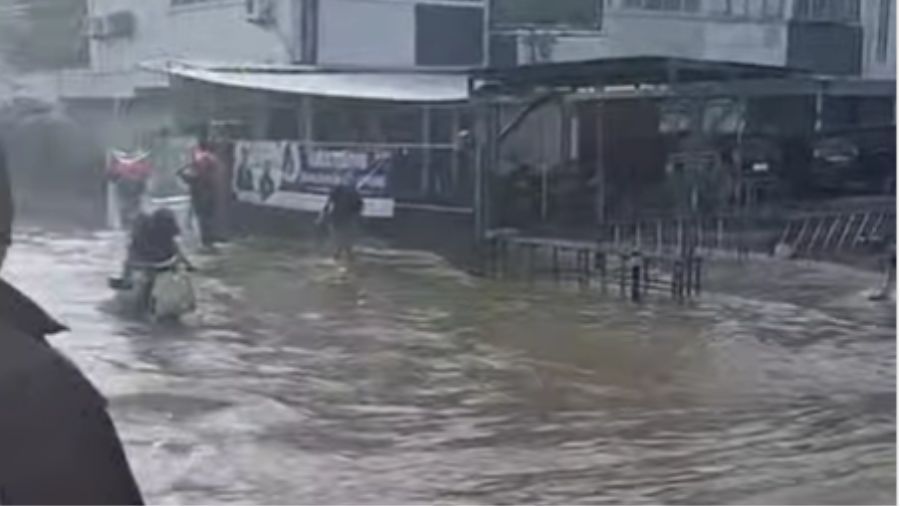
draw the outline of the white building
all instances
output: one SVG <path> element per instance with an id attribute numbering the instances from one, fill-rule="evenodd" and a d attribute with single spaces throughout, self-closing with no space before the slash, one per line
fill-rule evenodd
<path id="1" fill-rule="evenodd" d="M 146 70 L 145 64 L 172 61 L 226 64 L 309 64 L 327 67 L 380 67 L 384 68 L 471 67 L 486 63 L 509 64 L 647 55 L 792 66 L 823 72 L 894 79 L 896 66 L 894 0 L 553 0 L 574 10 L 566 22 L 518 19 L 505 23 L 496 16 L 499 8 L 522 0 L 88 0 L 90 68 L 60 71 L 24 80 L 30 88 L 61 98 L 73 114 L 107 132 L 99 135 L 119 141 L 137 131 L 158 129 L 169 123 L 168 76 Z"/>
<path id="2" fill-rule="evenodd" d="M 651 55 L 798 67 L 820 72 L 893 78 L 895 65 L 895 30 L 893 0 L 567 0 L 568 4 L 582 3 L 594 6 L 592 17 L 581 17 L 573 27 L 572 20 L 556 24 L 548 22 L 504 24 L 495 18 L 491 50 L 495 61 L 520 64 L 541 61 L 560 61 L 612 57 Z M 493 0 L 500 3 L 516 0 Z"/>
<path id="3" fill-rule="evenodd" d="M 468 68 L 486 63 L 486 15 L 483 0 L 88 0 L 88 18 L 85 23 L 90 49 L 89 68 L 46 72 L 20 79 L 30 88 L 63 101 L 74 116 L 98 129 L 98 135 L 111 143 L 123 143 L 139 132 L 158 130 L 170 124 L 169 77 L 147 68 L 170 61 L 231 66 L 305 64 L 326 67 L 379 67 L 383 68 L 448 67 Z"/>
<path id="4" fill-rule="evenodd" d="M 157 87 L 165 84 L 159 75 L 149 74 L 140 68 L 142 63 L 165 60 L 173 60 L 238 64 L 278 64 L 299 63 L 329 66 L 405 67 L 424 66 L 477 66 L 484 62 L 484 10 L 482 0 L 89 0 L 88 34 L 90 38 L 90 69 L 63 73 L 61 96 L 129 96 L 134 88 Z"/>

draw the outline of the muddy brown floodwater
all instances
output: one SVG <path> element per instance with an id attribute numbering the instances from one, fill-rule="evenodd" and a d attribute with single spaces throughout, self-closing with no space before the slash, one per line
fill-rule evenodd
<path id="1" fill-rule="evenodd" d="M 228 245 L 219 256 L 199 259 L 200 312 L 177 326 L 152 326 L 117 314 L 105 284 L 120 254 L 113 233 L 55 232 L 34 228 L 21 231 L 4 273 L 74 329 L 52 341 L 74 358 L 107 396 L 145 496 L 152 503 L 784 503 L 893 503 L 895 499 L 895 318 L 892 305 L 867 302 L 864 291 L 876 283 L 875 275 L 834 267 L 738 267 L 717 276 L 732 292 L 708 291 L 696 304 L 682 305 L 656 299 L 637 306 L 613 296 L 473 278 L 428 254 L 375 248 L 365 250 L 358 265 L 346 272 L 322 255 L 294 243 L 252 239 Z"/>

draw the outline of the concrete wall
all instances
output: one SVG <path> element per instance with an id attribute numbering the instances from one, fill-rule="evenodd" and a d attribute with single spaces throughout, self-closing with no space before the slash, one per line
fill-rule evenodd
<path id="1" fill-rule="evenodd" d="M 420 5 L 435 5 L 447 7 L 484 8 L 484 0 L 319 0 L 318 45 L 318 63 L 324 65 L 352 65 L 402 67 L 411 67 L 417 64 L 416 46 L 417 30 L 416 8 Z M 467 41 L 446 38 L 447 46 L 458 45 Z M 468 37 L 466 33 L 459 33 L 459 37 Z M 466 65 L 481 64 L 480 60 Z"/>
<path id="2" fill-rule="evenodd" d="M 246 9 L 243 0 L 221 0 L 185 6 L 171 6 L 171 0 L 89 0 L 90 16 L 106 16 L 114 12 L 129 11 L 135 16 L 135 33 L 129 37 L 94 39 L 90 42 L 91 61 L 90 68 L 43 72 L 17 78 L 43 96 L 66 99 L 134 99 L 137 90 L 166 88 L 169 84 L 166 76 L 140 69 L 141 62 L 170 59 L 189 59 L 218 62 L 286 63 L 290 61 L 291 47 L 289 38 L 297 11 L 292 0 L 275 0 L 278 27 L 262 28 L 246 21 Z"/>
<path id="3" fill-rule="evenodd" d="M 159 59 L 180 59 L 218 61 L 237 63 L 286 63 L 297 60 L 302 52 L 302 2 L 311 0 L 274 0 L 276 26 L 261 27 L 247 21 L 245 0 L 213 0 L 185 5 L 171 5 L 171 0 L 90 0 L 91 15 L 100 16 L 123 10 L 131 11 L 135 15 L 137 30 L 133 37 L 95 40 L 91 43 L 92 70 L 96 72 L 132 70 L 138 62 Z M 415 66 L 416 6 L 426 4 L 454 7 L 483 7 L 484 0 L 318 0 L 317 48 L 318 63 L 338 65 Z"/>
<path id="4" fill-rule="evenodd" d="M 495 52 L 499 64 L 563 61 L 598 58 L 652 55 L 775 65 L 799 66 L 824 73 L 861 75 L 865 77 L 894 79 L 896 74 L 896 0 L 862 0 L 860 25 L 849 23 L 809 23 L 793 18 L 794 0 L 785 0 L 781 4 L 756 0 L 732 2 L 732 10 L 727 12 L 725 0 L 699 0 L 697 11 L 687 12 L 630 8 L 625 0 L 606 0 L 601 30 L 522 29 L 497 31 L 504 50 Z M 879 44 L 879 37 L 886 28 L 888 36 L 887 55 Z M 509 36 L 515 40 L 508 44 Z"/>
<path id="5" fill-rule="evenodd" d="M 415 2 L 407 0 L 389 1 L 355 0 L 321 0 L 319 7 L 319 36 L 318 53 L 319 63 L 324 65 L 331 64 L 401 66 L 413 66 L 415 61 L 415 40 L 414 36 L 415 24 Z M 376 30 L 379 35 L 375 41 L 370 30 Z"/>
<path id="6" fill-rule="evenodd" d="M 538 36 L 528 31 L 518 31 L 518 63 L 530 63 L 536 61 L 564 61 L 610 57 L 647 56 L 664 56 L 776 65 L 785 65 L 787 52 L 787 23 L 781 20 L 726 19 L 713 17 L 676 15 L 665 13 L 640 13 L 613 11 L 606 14 L 602 31 L 566 33 L 550 31 Z"/>
<path id="7" fill-rule="evenodd" d="M 597 58 L 599 53 L 610 52 L 608 39 L 597 34 L 584 33 L 582 34 L 565 34 L 553 35 L 545 42 L 537 40 L 532 36 L 524 34 L 518 38 L 518 52 L 520 64 L 535 63 L 546 61 L 573 61 Z M 547 44 L 542 49 L 541 44 Z"/>
<path id="8" fill-rule="evenodd" d="M 65 112 L 81 125 L 86 127 L 87 134 L 100 146 L 108 146 L 123 149 L 133 147 L 140 136 L 172 127 L 172 104 L 161 95 L 116 103 L 112 100 L 92 99 L 70 99 L 65 102 Z"/>
<path id="9" fill-rule="evenodd" d="M 605 35 L 609 42 L 610 56 L 635 56 L 646 55 L 680 57 L 698 57 L 705 51 L 705 22 L 700 19 L 659 14 L 633 13 L 610 13 L 605 21 Z"/>
<path id="10" fill-rule="evenodd" d="M 861 18 L 863 29 L 863 56 L 862 61 L 864 77 L 883 79 L 896 79 L 896 18 L 897 12 L 896 0 L 863 0 L 861 8 Z M 887 50 L 886 54 L 879 54 L 878 42 L 879 30 L 882 26 L 888 30 Z M 889 15 L 889 20 L 885 26 L 882 20 L 883 7 L 887 8 Z M 886 2 L 886 6 L 882 6 L 883 2 Z"/>
<path id="11" fill-rule="evenodd" d="M 123 10 L 131 11 L 136 16 L 136 31 L 133 37 L 95 40 L 91 43 L 91 69 L 97 72 L 132 70 L 141 61 L 176 58 L 221 61 L 238 61 L 262 63 L 284 63 L 290 60 L 289 36 L 293 29 L 293 13 L 291 0 L 275 0 L 277 27 L 263 28 L 247 22 L 245 2 L 241 0 L 219 0 L 174 7 L 169 0 L 90 0 L 91 16 L 100 16 Z"/>
<path id="12" fill-rule="evenodd" d="M 787 57 L 786 49 L 787 45 L 787 23 L 774 21 L 764 22 L 717 21 L 705 24 L 704 29 L 704 37 L 705 49 L 701 57 L 702 59 L 773 65 L 783 65 Z"/>
<path id="13" fill-rule="evenodd" d="M 184 5 L 172 5 L 171 0 L 89 0 L 90 16 L 106 16 L 115 12 L 128 11 L 134 15 L 136 30 L 133 36 L 92 40 L 90 44 L 91 58 L 90 72 L 100 77 L 116 74 L 133 74 L 136 87 L 159 85 L 137 68 L 139 63 L 157 60 L 178 59 L 237 64 L 244 63 L 286 63 L 299 60 L 302 53 L 303 3 L 311 0 L 274 0 L 275 25 L 262 27 L 248 21 L 245 0 L 210 0 Z M 317 45 L 317 63 L 325 65 L 351 65 L 407 67 L 416 65 L 416 5 L 433 5 L 483 8 L 484 0 L 318 0 Z"/>

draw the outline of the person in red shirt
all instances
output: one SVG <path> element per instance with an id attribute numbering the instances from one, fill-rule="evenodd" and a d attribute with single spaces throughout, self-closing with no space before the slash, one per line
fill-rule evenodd
<path id="1" fill-rule="evenodd" d="M 141 201 L 146 190 L 147 182 L 152 171 L 152 167 L 146 154 L 133 157 L 123 153 L 117 153 L 112 156 L 110 165 L 108 169 L 108 177 L 115 185 L 121 224 L 124 229 L 130 229 L 141 210 Z"/>
<path id="2" fill-rule="evenodd" d="M 200 139 L 196 148 L 191 152 L 191 162 L 179 171 L 179 175 L 189 187 L 193 211 L 198 220 L 201 242 L 206 248 L 213 248 L 215 244 L 214 220 L 217 203 L 216 194 L 218 179 L 222 170 L 221 163 L 206 139 Z"/>

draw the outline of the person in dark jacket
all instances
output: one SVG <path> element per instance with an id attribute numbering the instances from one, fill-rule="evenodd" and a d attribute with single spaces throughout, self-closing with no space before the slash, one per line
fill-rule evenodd
<path id="1" fill-rule="evenodd" d="M 174 260 L 186 266 L 189 271 L 193 271 L 194 267 L 182 250 L 177 239 L 180 233 L 180 229 L 175 214 L 169 208 L 159 208 L 151 214 L 140 213 L 134 221 L 127 257 L 124 263 L 122 276 L 111 280 L 112 288 L 127 288 L 131 286 L 133 271 L 137 268 L 166 263 Z"/>
<path id="2" fill-rule="evenodd" d="M 334 258 L 339 259 L 344 256 L 347 260 L 353 260 L 353 252 L 364 203 L 352 177 L 348 177 L 340 184 L 331 190 L 322 215 L 330 225 L 330 230 L 335 246 Z"/>
<path id="3" fill-rule="evenodd" d="M 77 367 L 49 344 L 45 337 L 67 329 L 22 293 L 0 278 L 0 504 L 142 504 L 142 498 L 103 397 Z M 4 245 L 11 243 L 12 202 L 5 161 L 0 147 L 0 236 Z"/>

